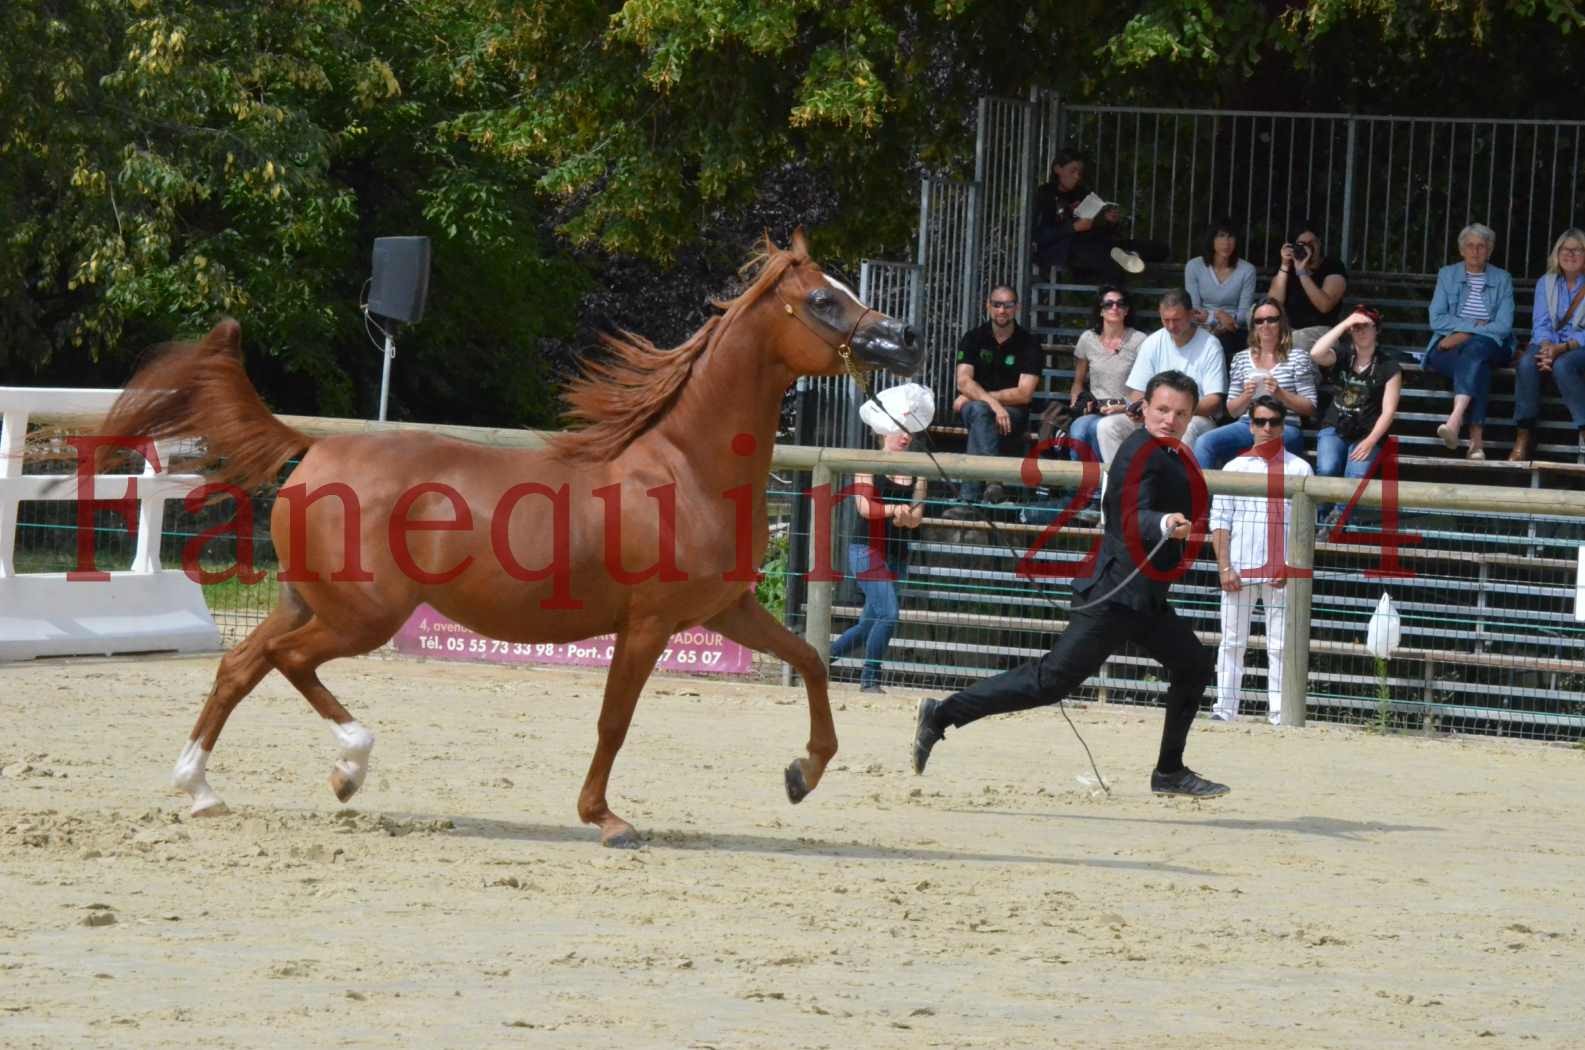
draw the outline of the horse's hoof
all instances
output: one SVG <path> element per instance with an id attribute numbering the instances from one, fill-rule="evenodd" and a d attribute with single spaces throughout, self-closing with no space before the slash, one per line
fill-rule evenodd
<path id="1" fill-rule="evenodd" d="M 794 760 L 786 769 L 784 773 L 784 779 L 786 791 L 789 801 L 793 804 L 798 804 L 811 792 L 807 785 L 801 764 L 801 760 Z"/>
<path id="2" fill-rule="evenodd" d="M 602 836 L 601 843 L 603 847 L 618 849 L 638 849 L 642 847 L 643 843 L 637 831 L 629 826 L 616 833 Z"/>
<path id="3" fill-rule="evenodd" d="M 190 811 L 190 817 L 211 817 L 229 814 L 229 809 L 222 799 L 216 797 L 203 801 L 195 802 Z"/>
<path id="4" fill-rule="evenodd" d="M 359 783 L 353 778 L 347 775 L 338 768 L 333 770 L 329 778 L 329 783 L 338 801 L 346 803 L 354 796 L 359 789 Z"/>

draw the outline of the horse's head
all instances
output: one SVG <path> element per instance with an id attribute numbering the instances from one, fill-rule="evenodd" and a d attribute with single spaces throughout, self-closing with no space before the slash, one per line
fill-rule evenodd
<path id="1" fill-rule="evenodd" d="M 853 290 L 823 272 L 809 257 L 807 241 L 801 228 L 794 232 L 790 249 L 791 261 L 776 284 L 775 294 L 794 331 L 779 343 L 783 360 L 795 373 L 810 375 L 841 374 L 845 369 L 844 356 L 851 354 L 860 369 L 880 368 L 906 377 L 917 372 L 924 350 L 912 327 L 864 304 Z"/>

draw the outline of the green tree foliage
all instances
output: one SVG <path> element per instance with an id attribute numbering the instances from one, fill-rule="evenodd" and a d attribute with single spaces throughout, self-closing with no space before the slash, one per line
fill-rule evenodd
<path id="1" fill-rule="evenodd" d="M 631 259 L 714 271 L 748 247 L 742 229 L 786 217 L 783 187 L 821 195 L 815 248 L 826 260 L 909 254 L 921 173 L 969 174 L 976 99 L 1052 88 L 1073 101 L 1492 115 L 1577 115 L 1576 0 L 1228 0 L 1150 0 L 1141 6 L 1070 0 L 319 0 L 12 0 L 0 8 L 6 43 L 0 80 L 0 375 L 122 378 L 132 348 L 201 329 L 221 312 L 240 317 L 258 376 L 281 408 L 368 414 L 377 384 L 380 356 L 364 339 L 355 306 L 374 236 L 416 232 L 436 239 L 430 318 L 404 336 L 393 376 L 398 415 L 544 423 L 552 410 L 538 347 L 570 340 L 581 294 L 605 305 L 623 299 Z"/>
<path id="2" fill-rule="evenodd" d="M 543 242 L 529 175 L 460 141 L 443 126 L 464 108 L 504 102 L 508 86 L 468 75 L 476 28 L 446 3 L 366 5 L 353 0 L 276 0 L 218 3 L 207 0 L 15 0 L 4 12 L 9 54 L 0 81 L 0 163 L 7 235 L 0 259 L 7 373 L 80 374 L 107 356 L 124 376 L 127 355 L 150 342 L 201 331 L 222 313 L 241 319 L 251 361 L 283 407 L 354 415 L 368 409 L 381 359 L 364 337 L 356 305 L 373 237 L 389 233 L 430 234 L 435 240 L 434 314 L 410 334 L 396 396 L 421 416 L 436 406 L 503 421 L 545 420 L 548 408 L 533 349 L 540 333 L 568 331 L 582 276 Z"/>

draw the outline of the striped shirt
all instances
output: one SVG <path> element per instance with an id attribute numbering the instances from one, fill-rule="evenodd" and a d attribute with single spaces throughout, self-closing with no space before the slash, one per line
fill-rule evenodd
<path id="1" fill-rule="evenodd" d="M 1460 316 L 1473 321 L 1490 321 L 1491 311 L 1486 300 L 1487 274 L 1483 271 L 1479 273 L 1473 273 L 1466 270 L 1464 277 L 1469 290 L 1460 308 Z"/>
<path id="2" fill-rule="evenodd" d="M 1281 388 L 1315 403 L 1317 394 L 1316 368 L 1306 352 L 1290 352 L 1288 358 L 1269 371 Z M 1231 379 L 1227 391 L 1229 398 L 1236 397 L 1242 393 L 1245 385 L 1257 370 L 1253 364 L 1250 352 L 1244 349 L 1234 356 L 1231 366 Z M 1247 420 L 1250 413 L 1247 406 L 1240 419 Z"/>
<path id="3" fill-rule="evenodd" d="M 1228 542 L 1229 564 L 1242 575 L 1265 566 L 1267 561 L 1268 517 L 1272 505 L 1266 496 L 1235 496 L 1219 494 L 1214 497 L 1209 520 L 1210 531 L 1225 529 L 1230 533 Z M 1262 474 L 1268 470 L 1268 460 L 1260 455 L 1246 453 L 1236 457 L 1223 467 L 1223 471 Z M 1282 455 L 1282 477 L 1309 476 L 1313 473 L 1308 462 L 1283 449 Z M 1278 560 L 1284 559 L 1286 530 L 1291 517 L 1291 501 L 1283 499 Z M 1257 579 L 1272 579 L 1270 575 L 1261 575 Z"/>

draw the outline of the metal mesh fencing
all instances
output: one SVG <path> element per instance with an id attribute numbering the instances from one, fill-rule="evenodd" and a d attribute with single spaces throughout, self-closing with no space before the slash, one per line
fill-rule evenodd
<path id="1" fill-rule="evenodd" d="M 820 446 L 855 446 L 860 442 L 863 429 L 858 415 L 863 393 L 844 375 L 801 380 L 798 412 L 810 414 L 795 430 L 795 443 Z M 918 331 L 922 314 L 922 271 L 920 265 L 886 261 L 864 260 L 861 266 L 859 297 L 869 307 L 907 323 Z M 876 387 L 884 387 L 894 381 L 876 376 Z"/>
<path id="2" fill-rule="evenodd" d="M 1438 731 L 1576 740 L 1585 735 L 1585 627 L 1573 619 L 1578 549 L 1585 543 L 1585 518 L 1402 508 L 1384 544 L 1382 512 L 1359 506 L 1343 527 L 1326 531 L 1315 546 L 1306 687 L 1308 718 L 1393 730 Z M 1100 539 L 1097 495 L 1082 500 L 1072 489 L 1007 487 L 1011 498 L 983 508 L 989 522 L 948 520 L 940 514 L 953 501 L 952 487 L 932 481 L 928 515 L 911 546 L 907 570 L 895 585 L 900 612 L 881 668 L 880 683 L 910 689 L 951 690 L 1042 655 L 1067 625 L 1071 575 Z M 1206 525 L 1198 555 L 1173 586 L 1171 603 L 1220 659 L 1226 595 Z M 1167 686 L 1161 667 L 1136 646 L 1126 646 L 1074 694 L 1076 700 L 1158 704 Z M 1233 684 L 1241 715 L 1266 717 L 1273 703 L 1266 622 L 1256 607 Z M 850 513 L 839 507 L 827 536 L 841 580 L 834 587 L 830 641 L 836 641 L 863 616 L 864 596 L 846 563 L 845 547 L 860 534 Z M 1384 590 L 1401 616 L 1401 647 L 1381 666 L 1365 645 L 1369 621 Z M 832 662 L 835 680 L 858 681 L 867 655 L 860 649 Z M 1033 579 L 1030 566 L 1067 572 L 1068 577 Z M 1207 688 L 1203 706 L 1213 707 L 1219 684 Z M 808 542 L 813 523 L 792 540 Z"/>
<path id="3" fill-rule="evenodd" d="M 1317 547 L 1309 688 L 1312 711 L 1323 717 L 1390 728 L 1492 733 L 1552 739 L 1578 739 L 1585 728 L 1585 626 L 1573 619 L 1579 550 L 1585 539 L 1585 519 L 1487 513 L 1461 514 L 1405 508 L 1395 529 L 1386 529 L 1378 513 L 1369 513 Z M 1389 594 L 1401 617 L 1402 647 L 1382 666 L 1356 648 L 1383 593 Z M 1349 542 L 1364 533 L 1385 533 L 1386 540 Z"/>
<path id="4" fill-rule="evenodd" d="M 1008 158 L 1002 165 L 986 164 L 988 198 L 1004 191 L 990 182 L 1034 145 L 1041 174 L 1058 148 L 1077 149 L 1089 158 L 1088 175 L 1097 193 L 1121 204 L 1130 235 L 1164 241 L 1179 260 L 1198 253 L 1209 222 L 1231 215 L 1242 227 L 1241 253 L 1261 267 L 1274 265 L 1279 247 L 1305 218 L 1315 220 L 1328 252 L 1359 272 L 1430 275 L 1456 256 L 1455 236 L 1467 222 L 1482 221 L 1499 233 L 1493 260 L 1520 278 L 1543 273 L 1553 237 L 1574 222 L 1585 193 L 1585 122 L 1518 119 L 1469 119 L 1064 105 L 1049 94 L 1041 99 L 1030 130 L 982 120 L 979 146 L 982 156 Z"/>
<path id="5" fill-rule="evenodd" d="M 921 287 L 919 331 L 926 351 L 919 379 L 938 395 L 938 416 L 942 397 L 950 404 L 949 392 L 955 389 L 953 355 L 958 340 L 966 329 L 978 323 L 980 304 L 974 292 L 974 260 L 978 238 L 976 232 L 979 192 L 977 186 L 944 179 L 925 179 L 921 189 L 921 229 L 918 249 Z"/>
<path id="6" fill-rule="evenodd" d="M 976 164 L 976 183 L 980 188 L 979 242 L 969 295 L 974 305 L 987 296 L 991 287 L 1004 283 L 1013 287 L 1022 303 L 1031 280 L 1026 247 L 1031 241 L 1032 216 L 1030 207 L 1036 184 L 1035 124 L 1033 104 L 1010 99 L 986 97 L 979 101 Z"/>

